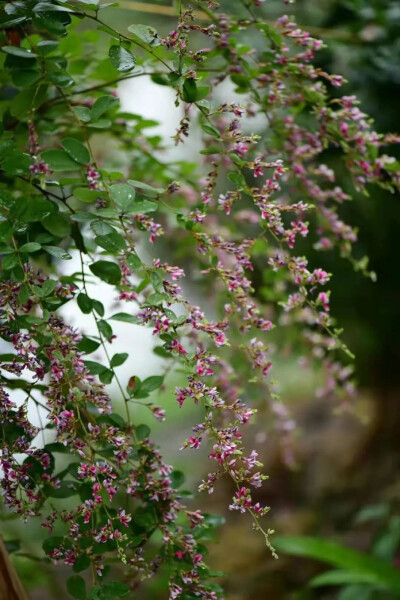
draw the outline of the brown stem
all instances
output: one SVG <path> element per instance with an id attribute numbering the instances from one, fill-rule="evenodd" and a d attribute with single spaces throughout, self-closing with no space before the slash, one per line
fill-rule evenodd
<path id="1" fill-rule="evenodd" d="M 0 598 L 7 600 L 29 600 L 27 593 L 26 593 L 12 564 L 8 553 L 0 536 Z"/>

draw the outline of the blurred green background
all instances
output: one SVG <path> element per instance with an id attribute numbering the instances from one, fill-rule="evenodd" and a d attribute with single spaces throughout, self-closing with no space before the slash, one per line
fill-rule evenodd
<path id="1" fill-rule="evenodd" d="M 372 282 L 353 272 L 352 267 L 335 254 L 319 256 L 319 264 L 336 275 L 331 310 L 345 330 L 344 339 L 355 353 L 362 419 L 334 414 L 333 406 L 313 398 L 310 374 L 305 376 L 289 363 L 284 369 L 282 396 L 291 406 L 299 425 L 295 448 L 298 467 L 289 471 L 283 464 L 276 441 L 264 432 L 262 421 L 248 433 L 254 437 L 270 478 L 257 498 L 272 507 L 270 526 L 280 534 L 309 534 L 336 541 L 382 558 L 395 565 L 400 566 L 400 528 L 397 516 L 399 507 L 400 416 L 400 287 L 398 274 L 400 226 L 399 197 L 371 188 L 369 197 L 357 197 L 342 207 L 344 220 L 359 227 L 359 256 L 370 255 L 370 268 L 377 273 L 377 283 Z M 285 12 L 294 15 L 300 25 L 325 41 L 328 47 L 317 54 L 317 62 L 327 71 L 343 74 L 349 82 L 341 89 L 345 95 L 356 94 L 362 102 L 362 109 L 373 117 L 378 132 L 400 131 L 400 0 L 300 0 L 288 6 L 268 0 L 261 10 L 271 20 Z M 307 584 L 311 577 L 325 569 L 322 563 L 282 555 L 276 562 L 264 547 L 261 537 L 252 531 L 246 517 L 228 513 L 228 525 L 218 529 L 218 542 L 211 545 L 210 566 L 228 573 L 223 582 L 228 600 L 270 599 L 275 600 L 306 600 L 338 598 L 342 600 L 375 600 L 395 597 L 362 585 L 340 590 L 334 587 L 311 588 Z M 166 454 L 188 473 L 197 474 L 187 479 L 191 486 L 201 478 L 200 456 L 194 453 L 176 456 L 178 445 L 195 422 L 195 416 L 176 409 L 171 392 L 168 432 L 164 424 L 153 428 Z M 66 597 L 62 584 L 69 572 L 65 569 L 52 570 L 20 558 L 14 562 L 33 600 Z M 108 9 L 106 20 L 123 29 L 133 22 L 151 24 L 164 35 L 174 28 L 174 19 L 159 12 L 139 12 L 130 8 L 127 0 L 119 11 Z M 227 482 L 212 495 L 195 500 L 206 512 L 225 513 L 231 491 Z M 28 525 L 11 524 L 8 537 L 12 538 L 19 531 L 25 538 L 26 549 L 35 554 L 35 542 L 45 533 Z M 137 598 L 162 599 L 167 597 L 162 577 L 137 592 Z M 235 0 L 220 2 L 227 12 L 235 12 Z M 164 8 L 171 3 L 165 1 L 158 4 Z M 396 148 L 390 148 L 390 153 L 400 154 Z"/>

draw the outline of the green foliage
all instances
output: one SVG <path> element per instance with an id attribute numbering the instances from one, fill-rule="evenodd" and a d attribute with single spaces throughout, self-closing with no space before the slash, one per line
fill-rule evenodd
<path id="1" fill-rule="evenodd" d="M 350 549 L 341 545 L 326 541 L 322 539 L 303 536 L 280 536 L 275 539 L 275 545 L 277 549 L 284 553 L 307 557 L 326 562 L 342 569 L 324 573 L 314 578 L 310 583 L 313 586 L 342 585 L 352 583 L 361 583 L 388 590 L 394 593 L 394 597 L 400 597 L 400 582 L 398 571 L 382 560 Z"/>
<path id="2" fill-rule="evenodd" d="M 126 49 L 121 45 L 111 45 L 109 52 L 110 61 L 114 68 L 121 72 L 126 72 L 131 71 L 135 67 L 136 61 L 135 57 L 130 51 Z"/>
<path id="3" fill-rule="evenodd" d="M 119 266 L 115 263 L 108 261 L 100 260 L 90 265 L 89 267 L 93 274 L 97 276 L 104 281 L 110 285 L 114 285 L 119 283 L 121 279 L 121 271 Z"/>
<path id="4" fill-rule="evenodd" d="M 253 14 L 252 2 L 239 2 L 239 15 L 217 16 L 215 2 L 196 2 L 210 20 L 205 24 L 191 9 L 179 11 L 177 27 L 164 38 L 148 25 L 128 24 L 127 34 L 103 22 L 102 11 L 110 5 L 89 1 L 71 2 L 21 0 L 5 4 L 1 17 L 0 179 L 1 309 L 0 337 L 13 349 L 3 355 L 1 400 L 4 504 L 20 516 L 38 518 L 51 534 L 42 545 L 46 557 L 72 564 L 74 574 L 67 581 L 67 593 L 78 600 L 105 600 L 125 597 L 160 564 L 169 577 L 170 598 L 220 597 L 222 593 L 204 559 L 206 542 L 223 519 L 185 507 L 184 472 L 164 464 L 146 423 L 137 424 L 134 409 L 138 403 L 160 421 L 164 419 L 162 403 L 170 373 L 184 374 L 186 382 L 175 390 L 179 406 L 201 405 L 204 418 L 180 448 L 196 449 L 209 438 L 216 469 L 198 487 L 209 492 L 224 474 L 234 481 L 231 509 L 248 514 L 274 555 L 269 529 L 263 529 L 261 518 L 270 510 L 251 496 L 264 477 L 257 470 L 261 463 L 244 449 L 240 429 L 252 419 L 257 404 L 268 399 L 270 418 L 289 449 L 292 423 L 289 413 L 277 408 L 275 383 L 269 377 L 273 344 L 286 348 L 286 330 L 300 347 L 299 325 L 304 328 L 305 349 L 327 369 L 329 386 L 345 397 L 352 393 L 351 368 L 338 362 L 340 353 L 352 357 L 329 314 L 329 292 L 319 291 L 331 277 L 323 268 L 313 268 L 292 249 L 309 231 L 303 212 L 315 215 L 316 244 L 336 246 L 360 270 L 367 272 L 366 259 L 356 260 L 350 247 L 356 232 L 339 218 L 338 208 L 345 197 L 322 160 L 325 151 L 335 148 L 361 191 L 374 183 L 392 191 L 398 187 L 397 162 L 377 151 L 388 140 L 375 135 L 367 118 L 354 119 L 353 101 L 331 97 L 330 91 L 340 80 L 311 64 L 318 42 L 284 19 L 273 26 Z M 149 76 L 154 85 L 170 87 L 183 115 L 174 139 L 180 144 L 198 123 L 201 137 L 203 163 L 165 160 L 163 140 L 150 131 L 156 122 L 125 111 L 111 90 L 123 80 L 141 75 Z M 313 540 L 292 540 L 291 552 L 316 556 L 341 568 L 314 581 L 315 585 L 356 582 L 399 591 L 392 568 L 383 561 Z M 158 374 L 142 379 L 134 374 L 124 383 L 116 369 L 126 363 L 135 373 L 135 362 L 128 352 L 114 352 L 114 322 L 150 326 L 157 342 L 154 353 L 163 360 Z M 189 284 L 208 296 L 211 319 L 185 297 L 177 282 L 186 274 L 179 265 L 184 264 Z M 244 106 L 215 97 L 213 83 L 227 81 L 243 99 Z M 246 112 L 267 117 L 260 135 L 247 134 L 239 125 Z M 257 303 L 253 259 L 267 269 L 265 297 Z M 100 296 L 103 283 L 110 285 L 118 307 L 110 317 Z M 380 542 L 379 554 L 384 559 L 396 545 L 398 525 Z M 76 331 L 65 322 L 64 305 L 81 312 Z M 126 582 L 108 579 L 118 560 L 126 571 Z M 191 36 L 207 37 L 207 49 L 196 50 Z M 159 257 L 150 257 L 149 247 L 164 235 L 165 244 L 156 245 Z M 285 324 L 285 333 L 273 339 L 273 322 Z M 92 336 L 85 335 L 88 315 L 96 328 Z M 236 396 L 236 390 L 246 390 L 250 406 Z M 22 394 L 16 405 L 9 395 L 16 389 Z M 33 407 L 38 415 L 39 427 L 30 422 Z M 92 581 L 78 575 L 91 567 Z"/>
<path id="5" fill-rule="evenodd" d="M 67 581 L 67 590 L 70 595 L 77 600 L 86 600 L 87 596 L 85 580 L 79 575 L 75 575 L 70 577 Z"/>
<path id="6" fill-rule="evenodd" d="M 90 155 L 87 149 L 84 144 L 78 140 L 71 138 L 66 138 L 62 140 L 61 144 L 64 149 L 71 158 L 76 162 L 82 164 L 88 164 L 90 161 Z"/>

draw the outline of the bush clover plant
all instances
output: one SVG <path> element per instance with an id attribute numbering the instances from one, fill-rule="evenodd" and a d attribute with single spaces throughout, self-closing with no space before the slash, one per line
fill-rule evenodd
<path id="1" fill-rule="evenodd" d="M 284 343 L 322 367 L 326 377 L 318 396 L 335 395 L 342 410 L 352 408 L 352 358 L 330 313 L 330 275 L 323 267 L 323 252 L 337 250 L 360 271 L 369 276 L 366 259 L 358 257 L 356 228 L 342 221 L 341 205 L 351 199 L 327 162 L 331 151 L 338 156 L 355 193 L 366 195 L 373 184 L 395 191 L 400 184 L 399 165 L 384 149 L 398 142 L 396 135 L 378 135 L 353 96 L 341 95 L 342 79 L 315 66 L 314 56 L 324 45 L 283 14 L 275 23 L 264 19 L 268 6 L 260 0 L 241 0 L 225 13 L 214 0 L 178 2 L 175 27 L 164 37 L 150 26 L 135 23 L 118 32 L 107 18 L 118 4 L 58 0 L 1 2 L 0 240 L 1 249 L 0 336 L 9 350 L 1 356 L 1 486 L 4 507 L 24 520 L 37 519 L 48 532 L 42 555 L 73 567 L 66 586 L 74 599 L 103 600 L 131 595 L 141 581 L 165 569 L 169 570 L 169 599 L 220 598 L 223 594 L 205 560 L 213 519 L 193 506 L 179 489 L 182 474 L 164 461 L 147 425 L 136 423 L 134 405 L 139 402 L 168 427 L 163 399 L 165 380 L 177 373 L 185 380 L 176 389 L 176 400 L 183 412 L 200 405 L 203 417 L 177 446 L 190 453 L 207 444 L 209 459 L 199 490 L 210 494 L 221 478 L 232 480 L 233 496 L 228 509 L 246 514 L 275 557 L 266 507 L 257 500 L 257 490 L 266 478 L 257 453 L 242 437 L 258 409 L 266 410 L 280 441 L 285 462 L 292 463 L 291 437 L 295 422 L 278 395 L 272 365 Z M 193 129 L 201 129 L 202 147 L 194 162 L 165 160 L 162 149 L 171 142 L 153 134 L 148 119 L 121 109 L 117 85 L 138 77 L 148 77 L 154 85 L 171 89 L 182 116 L 174 142 L 189 145 Z M 113 352 L 115 322 L 150 328 L 166 370 L 141 380 L 135 373 L 134 355 Z M 109 286 L 120 309 L 109 315 L 99 297 L 92 297 L 89 284 L 100 281 Z M 264 269 L 268 291 L 266 298 L 255 295 L 254 264 Z M 192 304 L 184 281 L 208 299 L 206 308 Z M 301 250 L 307 247 L 305 237 L 320 252 L 320 265 L 311 263 Z M 64 318 L 66 304 L 82 315 L 76 330 Z M 126 385 L 118 375 L 118 368 L 128 362 L 133 373 Z M 117 560 L 123 564 L 123 580 L 114 580 L 110 568 Z M 73 257 L 79 257 L 79 270 L 66 274 L 65 265 Z M 97 335 L 85 334 L 87 321 L 95 322 Z M 24 396 L 23 402 L 13 398 L 16 390 Z M 98 349 L 105 360 L 92 359 Z"/>

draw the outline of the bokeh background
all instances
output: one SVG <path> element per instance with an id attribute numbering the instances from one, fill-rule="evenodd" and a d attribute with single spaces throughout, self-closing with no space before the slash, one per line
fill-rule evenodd
<path id="1" fill-rule="evenodd" d="M 298 424 L 295 443 L 296 469 L 288 469 L 283 463 L 279 448 L 263 427 L 262 419 L 252 436 L 270 477 L 258 499 L 271 506 L 270 526 L 280 534 L 309 534 L 338 541 L 350 547 L 381 556 L 400 566 L 399 470 L 400 458 L 400 276 L 400 221 L 399 196 L 371 188 L 369 197 L 357 197 L 343 207 L 344 220 L 359 227 L 359 253 L 370 255 L 370 266 L 377 274 L 376 284 L 354 273 L 352 267 L 335 254 L 318 257 L 319 264 L 336 275 L 331 309 L 344 329 L 344 339 L 356 355 L 356 371 L 359 384 L 358 417 L 335 414 L 334 406 L 314 398 L 313 387 L 319 374 L 304 373 L 295 360 L 280 364 L 283 400 L 291 406 Z M 318 53 L 317 61 L 327 71 L 343 74 L 348 81 L 342 92 L 347 95 L 357 94 L 364 110 L 372 116 L 378 132 L 400 131 L 400 2 L 396 0 L 300 0 L 288 6 L 269 0 L 261 8 L 271 21 L 285 12 L 294 16 L 302 27 L 326 42 L 328 47 Z M 222 580 L 227 600 L 306 600 L 338 598 L 342 600 L 372 600 L 391 597 L 361 588 L 351 591 L 334 588 L 310 589 L 306 583 L 324 568 L 321 563 L 282 555 L 277 562 L 270 556 L 261 537 L 252 531 L 246 517 L 227 512 L 231 491 L 228 482 L 211 496 L 197 498 L 195 502 L 208 512 L 226 515 L 227 524 L 220 527 L 208 561 L 214 569 L 228 573 Z M 190 156 L 195 162 L 199 139 L 195 131 L 184 149 L 175 150 L 171 139 L 181 116 L 180 109 L 173 110 L 173 91 L 138 77 L 119 89 L 122 106 L 160 123 L 153 130 L 165 139 L 172 160 Z M 186 487 L 193 488 L 206 472 L 207 464 L 197 453 L 179 453 L 178 447 L 196 420 L 196 414 L 179 410 L 173 398 L 174 380 L 163 403 L 167 407 L 168 426 L 152 423 L 152 429 L 165 454 L 187 474 Z M 16 567 L 33 600 L 68 597 L 62 588 L 69 570 L 14 557 Z M 104 11 L 103 18 L 122 30 L 130 23 L 147 23 L 164 35 L 174 28 L 174 18 L 168 15 L 169 0 L 142 3 L 144 11 L 137 10 L 137 2 L 121 2 L 121 8 Z M 151 351 L 151 335 L 136 327 L 128 333 L 136 357 L 137 373 L 140 377 L 154 374 L 161 365 Z M 45 533 L 32 525 L 10 521 L 6 527 L 7 539 L 23 536 L 25 552 L 35 555 Z M 134 597 L 158 600 L 167 598 L 163 576 L 147 584 Z M 235 12 L 235 0 L 221 1 L 226 11 Z M 115 330 L 122 344 L 127 342 L 125 327 Z M 262 277 L 255 275 L 256 293 L 262 294 Z M 105 298 L 108 292 L 106 287 L 95 292 Z M 144 422 L 149 418 L 144 412 L 136 417 Z M 78 316 L 66 314 L 72 323 Z"/>

